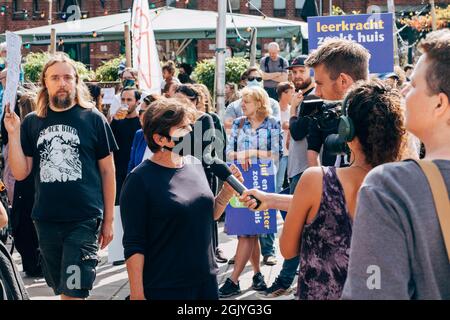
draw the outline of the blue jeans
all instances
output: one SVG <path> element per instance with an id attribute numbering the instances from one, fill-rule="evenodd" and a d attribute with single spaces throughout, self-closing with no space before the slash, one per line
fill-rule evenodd
<path id="1" fill-rule="evenodd" d="M 303 172 L 296 175 L 290 179 L 290 194 L 294 195 L 295 189 L 298 183 Z"/>
<path id="2" fill-rule="evenodd" d="M 276 193 L 278 193 L 282 191 L 285 174 L 287 170 L 288 162 L 288 156 L 284 156 L 280 159 L 279 164 L 279 166 L 276 177 Z"/>
<path id="3" fill-rule="evenodd" d="M 301 257 L 297 256 L 293 258 L 288 260 L 284 260 L 282 268 L 280 272 L 280 273 L 275 281 L 281 285 L 285 289 L 289 288 L 292 284 L 294 280 L 296 273 L 297 268 L 299 267 L 300 258 Z"/>
<path id="4" fill-rule="evenodd" d="M 273 234 L 261 234 L 260 236 L 259 234 L 259 239 L 261 247 L 261 254 L 263 257 L 270 256 L 275 256 L 275 249 L 274 245 L 275 235 Z"/>
<path id="5" fill-rule="evenodd" d="M 289 288 L 294 280 L 297 268 L 298 268 L 300 259 L 299 256 L 294 257 L 294 258 L 284 261 L 282 268 L 278 276 L 275 281 L 281 285 L 285 289 Z M 295 189 L 302 174 L 301 173 L 291 178 L 290 185 L 290 194 L 294 194 Z"/>

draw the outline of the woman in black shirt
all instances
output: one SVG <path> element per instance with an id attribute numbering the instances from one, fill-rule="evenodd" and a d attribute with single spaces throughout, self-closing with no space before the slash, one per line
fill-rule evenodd
<path id="1" fill-rule="evenodd" d="M 217 267 L 213 257 L 211 238 L 211 223 L 220 216 L 234 191 L 226 184 L 215 198 L 212 193 L 200 161 L 190 156 L 181 156 L 171 150 L 189 140 L 183 140 L 191 130 L 191 125 L 195 117 L 190 110 L 177 100 L 169 99 L 156 102 L 144 115 L 144 134 L 149 147 L 154 154 L 150 159 L 146 160 L 127 177 L 122 192 L 120 201 L 122 222 L 124 227 L 123 242 L 130 284 L 130 299 L 178 300 L 209 299 L 218 299 Z M 238 168 L 232 167 L 233 173 L 242 180 Z"/>

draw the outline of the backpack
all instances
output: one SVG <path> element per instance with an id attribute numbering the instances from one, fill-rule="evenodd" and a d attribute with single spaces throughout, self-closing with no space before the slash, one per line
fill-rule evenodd
<path id="1" fill-rule="evenodd" d="M 269 73 L 270 72 L 269 69 L 269 61 L 270 57 L 267 56 L 264 61 L 264 64 L 265 72 Z M 279 68 L 284 69 L 284 62 L 282 58 L 281 57 L 277 58 L 279 59 Z"/>
<path id="2" fill-rule="evenodd" d="M 23 281 L 16 267 L 12 258 L 4 244 L 0 242 L 0 300 L 29 300 L 29 297 L 24 285 Z"/>

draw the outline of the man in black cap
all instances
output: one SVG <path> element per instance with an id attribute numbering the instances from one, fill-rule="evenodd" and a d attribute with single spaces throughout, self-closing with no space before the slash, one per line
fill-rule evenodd
<path id="1" fill-rule="evenodd" d="M 296 89 L 291 101 L 291 117 L 289 123 L 290 136 L 289 147 L 288 175 L 290 182 L 290 193 L 294 194 L 295 188 L 302 174 L 308 167 L 308 162 L 307 151 L 308 147 L 306 137 L 308 133 L 309 123 L 309 119 L 300 115 L 301 104 L 304 100 L 315 99 L 319 98 L 314 95 L 315 83 L 311 76 L 311 69 L 304 64 L 308 56 L 306 55 L 300 55 L 294 59 L 288 68 L 291 73 L 291 79 Z M 282 269 L 272 285 L 264 292 L 258 293 L 257 297 L 262 300 L 287 300 L 294 299 L 293 291 L 290 287 L 294 280 L 299 263 L 299 257 L 284 261 Z"/>
<path id="2" fill-rule="evenodd" d="M 288 168 L 288 176 L 290 179 L 290 192 L 293 193 L 302 173 L 308 168 L 307 149 L 307 144 L 306 137 L 308 133 L 309 123 L 309 118 L 300 116 L 301 103 L 305 100 L 318 99 L 318 97 L 314 95 L 315 89 L 315 83 L 311 75 L 311 69 L 305 65 L 305 60 L 309 57 L 306 55 L 300 55 L 292 61 L 291 65 L 288 69 L 290 70 L 292 82 L 294 83 L 295 88 L 295 92 L 291 101 L 291 106 L 290 131 L 291 139 L 289 145 L 291 151 L 290 154 Z"/>

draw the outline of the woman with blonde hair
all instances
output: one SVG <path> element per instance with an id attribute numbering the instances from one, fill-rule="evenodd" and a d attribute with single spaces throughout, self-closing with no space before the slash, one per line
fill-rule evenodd
<path id="1" fill-rule="evenodd" d="M 225 107 L 228 107 L 229 104 L 239 99 L 240 98 L 238 86 L 237 84 L 232 82 L 228 82 L 225 86 Z"/>
<path id="2" fill-rule="evenodd" d="M 252 87 L 246 88 L 242 91 L 242 109 L 244 116 L 236 119 L 233 123 L 231 130 L 231 135 L 226 150 L 227 158 L 231 161 L 237 160 L 242 165 L 243 169 L 247 171 L 252 164 L 257 164 L 258 161 L 271 161 L 276 164 L 282 153 L 282 131 L 279 123 L 275 118 L 271 116 L 271 109 L 268 96 L 264 89 L 259 87 Z M 238 279 L 249 259 L 254 270 L 252 289 L 258 291 L 262 291 L 266 289 L 266 284 L 263 276 L 260 271 L 260 245 L 258 239 L 259 234 L 250 234 L 238 236 L 238 245 L 235 258 L 235 266 L 231 276 L 226 281 L 219 291 L 222 298 L 229 297 L 240 293 L 240 288 Z"/>

